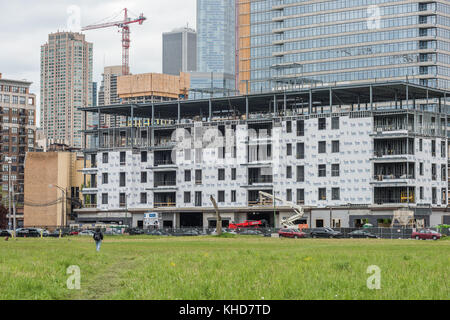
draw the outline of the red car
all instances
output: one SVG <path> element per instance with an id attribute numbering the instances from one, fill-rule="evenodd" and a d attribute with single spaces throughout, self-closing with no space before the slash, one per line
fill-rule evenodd
<path id="1" fill-rule="evenodd" d="M 297 229 L 280 229 L 278 233 L 279 237 L 296 238 L 305 238 L 306 236 L 306 234 Z"/>
<path id="2" fill-rule="evenodd" d="M 411 237 L 418 240 L 423 239 L 421 240 L 431 239 L 435 240 L 440 239 L 442 235 L 439 233 L 435 231 L 427 229 L 421 229 L 423 230 L 413 232 Z"/>
<path id="3" fill-rule="evenodd" d="M 80 234 L 79 233 L 79 231 L 71 231 L 69 234 L 71 236 Z"/>

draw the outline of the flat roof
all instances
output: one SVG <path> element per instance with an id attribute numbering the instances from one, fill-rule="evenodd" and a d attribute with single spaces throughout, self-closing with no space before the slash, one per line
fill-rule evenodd
<path id="1" fill-rule="evenodd" d="M 163 119 L 176 117 L 178 113 L 178 104 L 180 104 L 180 111 L 182 119 L 192 116 L 209 116 L 209 105 L 210 101 L 213 115 L 223 112 L 235 112 L 239 114 L 245 114 L 246 106 L 246 99 L 252 112 L 268 112 L 273 111 L 273 99 L 283 103 L 284 97 L 290 103 L 294 102 L 298 105 L 308 106 L 311 93 L 313 106 L 328 106 L 330 102 L 330 92 L 332 93 L 333 105 L 349 105 L 358 103 L 362 105 L 371 103 L 371 90 L 372 92 L 372 102 L 375 103 L 404 100 L 411 99 L 428 99 L 450 97 L 450 91 L 422 86 L 401 81 L 396 82 L 368 83 L 345 85 L 315 87 L 286 91 L 277 91 L 244 95 L 188 100 L 176 100 L 163 102 L 118 104 L 114 105 L 78 108 L 82 111 L 114 115 L 131 116 L 131 107 L 133 107 L 133 113 L 134 117 L 151 118 L 153 105 L 155 118 Z"/>

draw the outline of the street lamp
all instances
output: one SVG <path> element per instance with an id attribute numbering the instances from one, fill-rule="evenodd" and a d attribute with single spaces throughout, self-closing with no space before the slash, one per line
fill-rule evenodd
<path id="1" fill-rule="evenodd" d="M 64 224 L 65 226 L 64 220 L 65 222 L 64 214 L 64 210 L 66 195 L 66 190 L 63 188 L 55 184 L 49 184 L 49 188 L 55 187 L 61 190 L 63 195 L 63 199 L 61 215 L 61 226 L 62 228 Z"/>
<path id="2" fill-rule="evenodd" d="M 8 218 L 8 226 L 9 230 L 12 230 L 12 225 L 11 206 L 11 167 L 12 161 L 11 157 L 5 157 L 5 160 L 8 164 L 8 199 L 9 205 Z M 15 228 L 14 231 L 15 233 Z"/>

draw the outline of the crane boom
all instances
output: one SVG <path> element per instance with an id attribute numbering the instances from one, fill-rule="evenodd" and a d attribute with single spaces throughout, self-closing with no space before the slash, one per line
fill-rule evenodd
<path id="1" fill-rule="evenodd" d="M 89 25 L 82 28 L 82 32 L 83 31 L 106 28 L 115 26 L 122 29 L 122 75 L 129 75 L 129 55 L 130 41 L 131 43 L 130 36 L 130 30 L 129 25 L 135 23 L 139 23 L 140 26 L 146 19 L 142 13 L 137 19 L 132 19 L 128 17 L 128 9 L 126 8 L 122 11 L 124 11 L 124 19 L 120 21 L 99 24 Z"/>
<path id="2" fill-rule="evenodd" d="M 272 194 L 261 191 L 259 191 L 259 195 L 263 198 L 268 198 L 272 200 L 272 201 L 276 200 L 282 203 L 283 205 L 288 206 L 294 210 L 295 214 L 287 218 L 283 219 L 281 223 L 284 227 L 289 228 L 296 228 L 296 226 L 293 222 L 303 217 L 304 215 L 304 211 L 303 207 L 296 204 L 295 203 L 284 200 L 273 195 Z"/>

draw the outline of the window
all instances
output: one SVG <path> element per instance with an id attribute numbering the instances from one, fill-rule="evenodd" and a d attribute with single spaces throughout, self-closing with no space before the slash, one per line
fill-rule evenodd
<path id="1" fill-rule="evenodd" d="M 305 197 L 304 193 L 304 189 L 297 189 L 297 204 L 304 204 Z"/>
<path id="2" fill-rule="evenodd" d="M 202 170 L 196 170 L 195 173 L 195 183 L 197 184 L 201 184 L 202 182 Z"/>
<path id="3" fill-rule="evenodd" d="M 225 202 L 225 191 L 218 191 L 218 202 L 220 203 Z"/>
<path id="4" fill-rule="evenodd" d="M 292 144 L 288 143 L 290 144 L 287 144 L 287 156 L 291 156 L 292 154 Z"/>
<path id="5" fill-rule="evenodd" d="M 102 203 L 103 205 L 107 205 L 108 203 L 108 194 L 106 193 L 102 193 Z"/>
<path id="6" fill-rule="evenodd" d="M 297 182 L 303 182 L 305 181 L 304 176 L 304 166 L 297 166 Z"/>
<path id="7" fill-rule="evenodd" d="M 339 117 L 332 117 L 332 130 L 340 129 L 339 128 Z"/>
<path id="8" fill-rule="evenodd" d="M 287 166 L 286 171 L 286 177 L 287 179 L 291 179 L 292 177 L 292 168 L 291 166 Z"/>
<path id="9" fill-rule="evenodd" d="M 202 192 L 200 191 L 196 191 L 195 194 L 195 206 L 202 206 Z"/>
<path id="10" fill-rule="evenodd" d="M 326 142 L 324 141 L 319 141 L 318 144 L 318 153 L 326 153 Z"/>
<path id="11" fill-rule="evenodd" d="M 291 133 L 292 131 L 292 121 L 286 121 L 286 131 L 287 133 Z"/>
<path id="12" fill-rule="evenodd" d="M 184 192 L 184 203 L 190 203 L 191 201 L 191 192 Z"/>
<path id="13" fill-rule="evenodd" d="M 221 181 L 225 180 L 225 169 L 218 169 L 218 180 Z"/>
<path id="14" fill-rule="evenodd" d="M 334 177 L 339 177 L 340 175 L 340 165 L 338 164 L 332 164 L 331 176 Z"/>
<path id="15" fill-rule="evenodd" d="M 322 165 L 318 165 L 318 177 L 326 177 L 326 165 L 324 164 L 320 164 Z"/>
<path id="16" fill-rule="evenodd" d="M 442 181 L 446 181 L 446 166 L 445 164 L 441 164 L 441 179 Z"/>
<path id="17" fill-rule="evenodd" d="M 326 200 L 326 188 L 319 188 L 318 191 L 318 200 L 322 201 Z"/>
<path id="18" fill-rule="evenodd" d="M 421 139 L 419 139 L 419 151 L 423 151 L 423 140 Z"/>
<path id="19" fill-rule="evenodd" d="M 127 173 L 121 172 L 120 175 L 120 179 L 119 186 L 122 187 L 126 186 L 126 180 L 125 182 L 126 174 Z"/>
<path id="20" fill-rule="evenodd" d="M 120 165 L 125 165 L 126 161 L 126 152 L 120 152 Z"/>
<path id="21" fill-rule="evenodd" d="M 232 190 L 231 193 L 231 202 L 236 202 L 236 190 Z"/>
<path id="22" fill-rule="evenodd" d="M 234 180 L 232 181 L 236 180 L 236 168 L 232 168 L 231 171 L 231 180 Z"/>
<path id="23" fill-rule="evenodd" d="M 126 194 L 124 193 L 120 193 L 119 196 L 119 206 L 122 207 L 126 207 Z"/>
<path id="24" fill-rule="evenodd" d="M 339 140 L 334 140 L 336 141 L 332 141 L 332 153 L 339 153 L 340 151 L 340 145 Z"/>
<path id="25" fill-rule="evenodd" d="M 432 164 L 431 170 L 432 176 L 432 180 L 436 180 L 436 164 Z"/>
<path id="26" fill-rule="evenodd" d="M 304 120 L 298 120 L 297 123 L 297 136 L 304 136 Z"/>
<path id="27" fill-rule="evenodd" d="M 318 118 L 318 130 L 325 130 L 326 128 L 326 118 Z"/>
<path id="28" fill-rule="evenodd" d="M 436 141 L 434 140 L 430 141 L 432 142 L 431 148 L 432 156 L 435 157 L 436 155 Z"/>
<path id="29" fill-rule="evenodd" d="M 201 148 L 197 148 L 196 150 L 195 148 L 195 163 L 201 163 L 202 161 L 202 150 Z"/>
<path id="30" fill-rule="evenodd" d="M 141 183 L 147 183 L 147 172 L 141 172 Z"/>
<path id="31" fill-rule="evenodd" d="M 108 173 L 102 173 L 102 184 L 108 184 Z"/>
<path id="32" fill-rule="evenodd" d="M 322 219 L 316 219 L 315 221 L 317 229 L 318 228 L 322 228 L 324 225 L 324 220 Z"/>
<path id="33" fill-rule="evenodd" d="M 424 198 L 424 188 L 422 187 L 420 187 L 420 200 L 423 200 Z"/>
<path id="34" fill-rule="evenodd" d="M 419 165 L 419 173 L 420 175 L 424 175 L 424 166 L 423 162 L 420 162 Z"/>
<path id="35" fill-rule="evenodd" d="M 190 161 L 191 159 L 191 150 L 189 149 L 184 149 L 184 160 L 186 161 Z"/>
<path id="36" fill-rule="evenodd" d="M 292 189 L 287 189 L 286 192 L 286 200 L 288 201 L 292 201 Z"/>
<path id="37" fill-rule="evenodd" d="M 110 154 L 107 153 L 103 153 L 102 156 L 102 162 L 103 164 L 107 164 L 109 159 L 108 155 Z"/>
<path id="38" fill-rule="evenodd" d="M 185 178 L 185 182 L 190 182 L 191 180 L 191 170 L 185 170 L 184 174 Z"/>
<path id="39" fill-rule="evenodd" d="M 340 200 L 340 188 L 332 188 L 332 200 Z"/>
<path id="40" fill-rule="evenodd" d="M 304 143 L 297 143 L 297 151 L 296 149 L 297 155 L 296 153 L 297 159 L 304 159 L 305 156 L 304 151 Z"/>
<path id="41" fill-rule="evenodd" d="M 447 198 L 446 193 L 447 195 L 446 188 L 442 188 L 441 191 L 441 204 L 446 204 L 447 202 Z"/>
<path id="42" fill-rule="evenodd" d="M 436 191 L 437 191 L 436 187 L 432 187 L 432 204 L 436 204 L 437 202 L 437 196 Z"/>
<path id="43" fill-rule="evenodd" d="M 147 163 L 147 151 L 142 151 L 141 154 L 141 162 L 145 163 L 146 161 Z"/>
<path id="44" fill-rule="evenodd" d="M 147 193 L 140 193 L 140 203 L 142 204 L 146 204 L 147 202 Z"/>
<path id="45" fill-rule="evenodd" d="M 446 156 L 446 145 L 445 141 L 441 141 L 441 157 L 445 158 Z"/>

